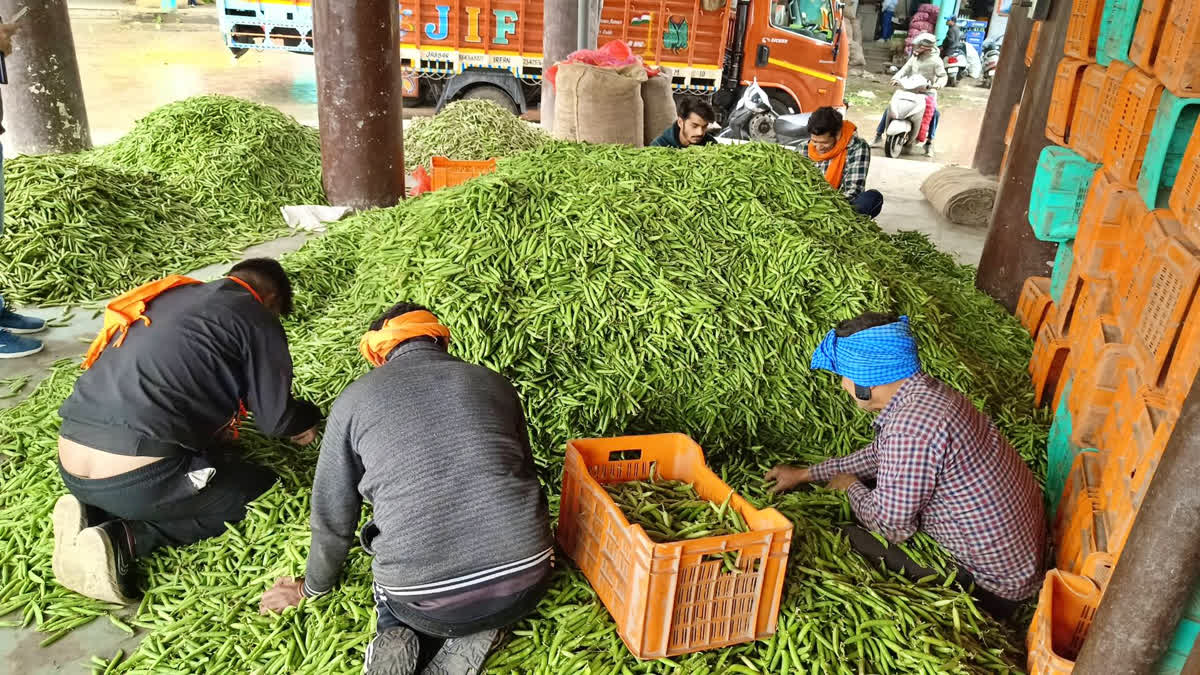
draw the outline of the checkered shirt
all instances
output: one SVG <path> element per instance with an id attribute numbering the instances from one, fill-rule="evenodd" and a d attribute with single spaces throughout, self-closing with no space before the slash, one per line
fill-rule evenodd
<path id="1" fill-rule="evenodd" d="M 919 372 L 903 384 L 875 422 L 876 438 L 869 446 L 849 456 L 832 459 L 812 467 L 813 480 L 826 481 L 838 474 L 852 474 L 860 478 L 876 478 L 874 490 L 857 481 L 848 488 L 850 503 L 860 522 L 894 542 L 904 541 L 920 528 L 944 546 L 974 577 L 979 586 L 1003 598 L 1020 601 L 1034 594 L 1041 586 L 1045 527 L 1042 493 L 1030 469 L 994 426 L 970 401 L 940 381 Z"/>
<path id="2" fill-rule="evenodd" d="M 847 146 L 847 157 L 840 192 L 848 199 L 853 199 L 865 190 L 865 185 L 871 159 L 871 150 L 869 144 L 859 136 L 855 135 Z M 829 161 L 814 161 L 815 166 L 823 174 L 828 165 Z M 808 156 L 808 140 L 800 145 L 799 151 L 806 157 Z"/>

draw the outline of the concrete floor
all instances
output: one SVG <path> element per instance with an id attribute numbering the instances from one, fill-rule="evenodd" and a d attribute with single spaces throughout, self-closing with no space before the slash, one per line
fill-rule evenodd
<path id="1" fill-rule="evenodd" d="M 160 105 L 193 95 L 214 92 L 240 96 L 279 108 L 306 124 L 316 125 L 315 85 L 312 58 L 283 54 L 249 54 L 236 61 L 226 51 L 214 27 L 200 22 L 173 24 L 121 23 L 119 13 L 104 10 L 125 3 L 120 0 L 72 0 L 73 24 L 94 143 L 109 143 L 127 131 L 134 121 Z M 940 248 L 955 255 L 959 262 L 977 264 L 987 230 L 952 225 L 935 212 L 920 194 L 919 184 L 942 164 L 921 159 L 891 159 L 875 155 L 867 185 L 885 194 L 885 206 L 877 222 L 887 231 L 918 230 L 927 233 Z M 124 634 L 101 619 L 44 649 L 37 645 L 45 636 L 29 630 L 0 630 L 0 671 L 32 675 L 81 671 L 92 655 L 111 656 L 119 647 L 129 654 L 141 637 Z M 39 381 L 54 360 L 81 355 L 102 324 L 92 308 L 76 308 L 73 320 L 42 335 L 48 347 L 42 354 L 26 359 L 0 361 L 0 379 L 28 375 Z M 947 100 L 942 124 L 939 162 L 969 163 L 984 98 L 977 92 L 966 92 L 960 101 Z M 280 255 L 300 247 L 309 235 L 295 235 L 247 249 L 246 257 Z M 858 96 L 860 103 L 849 116 L 863 127 L 873 124 L 887 99 Z M 229 267 L 227 263 L 194 271 L 193 276 L 207 280 L 218 276 Z M 849 92 L 880 91 L 879 82 L 853 82 Z M 61 309 L 25 308 L 29 313 L 48 318 L 61 316 Z M 34 389 L 33 382 L 18 397 L 0 401 L 0 407 L 14 404 Z M 429 114 L 430 110 L 412 110 L 405 116 Z"/>

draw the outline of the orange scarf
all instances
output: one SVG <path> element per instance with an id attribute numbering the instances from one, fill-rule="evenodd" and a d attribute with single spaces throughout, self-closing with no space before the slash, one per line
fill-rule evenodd
<path id="1" fill-rule="evenodd" d="M 142 320 L 148 327 L 151 322 L 144 314 L 149 302 L 160 294 L 176 287 L 201 283 L 200 281 L 180 275 L 173 275 L 166 278 L 145 284 L 125 293 L 111 301 L 106 307 L 103 328 L 91 344 L 81 367 L 86 370 L 92 366 L 115 336 L 119 334 L 119 338 L 112 345 L 113 349 L 121 347 L 132 325 Z"/>
<path id="2" fill-rule="evenodd" d="M 825 170 L 825 178 L 834 189 L 840 189 L 847 160 L 847 149 L 856 132 L 856 125 L 848 121 L 844 121 L 840 136 L 833 147 L 826 153 L 819 153 L 810 141 L 808 148 L 808 157 L 815 162 L 828 160 L 828 164 Z"/>
<path id="3" fill-rule="evenodd" d="M 388 355 L 394 347 L 404 341 L 416 337 L 423 336 L 450 339 L 450 330 L 438 321 L 437 317 L 427 311 L 419 310 L 406 313 L 388 320 L 381 329 L 367 332 L 360 341 L 359 350 L 363 357 L 374 366 L 380 366 L 385 363 Z"/>
<path id="4" fill-rule="evenodd" d="M 85 370 L 89 369 L 119 333 L 117 340 L 110 345 L 114 348 L 121 347 L 129 331 L 134 324 L 140 321 L 148 326 L 152 323 L 145 313 L 149 303 L 163 293 L 177 287 L 202 283 L 201 281 L 180 275 L 173 275 L 163 279 L 145 284 L 125 293 L 111 301 L 106 307 L 103 328 L 91 344 L 81 367 Z M 258 302 L 262 303 L 261 297 L 248 283 L 233 277 L 225 277 L 249 291 Z"/>

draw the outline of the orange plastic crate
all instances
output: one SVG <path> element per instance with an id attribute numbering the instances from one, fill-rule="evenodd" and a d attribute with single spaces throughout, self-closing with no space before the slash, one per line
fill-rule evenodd
<path id="1" fill-rule="evenodd" d="M 1024 65 L 1029 68 L 1032 64 L 1034 55 L 1035 55 L 1040 34 L 1041 29 L 1044 22 L 1039 20 L 1033 22 L 1026 52 L 1024 56 Z M 1093 50 L 1094 52 L 1095 41 L 1099 36 L 1094 34 L 1093 41 Z"/>
<path id="2" fill-rule="evenodd" d="M 1101 21 L 1105 4 L 1103 0 L 1075 0 L 1071 5 L 1071 11 L 1064 50 L 1066 56 L 1087 61 L 1095 62 L 1096 52 Z"/>
<path id="3" fill-rule="evenodd" d="M 1107 586 L 1116 563 L 1116 555 L 1106 552 L 1096 552 L 1085 557 L 1080 575 L 1093 580 L 1101 590 L 1101 596 Z"/>
<path id="4" fill-rule="evenodd" d="M 1096 124 L 1102 93 L 1108 72 L 1104 67 L 1093 64 L 1087 66 L 1079 83 L 1071 124 L 1070 147 L 1090 162 L 1097 163 L 1102 159 L 1102 133 L 1097 131 Z M 1101 138 L 1093 138 L 1099 134 Z"/>
<path id="5" fill-rule="evenodd" d="M 1160 389 L 1156 392 L 1164 402 L 1165 407 L 1181 410 L 1183 402 L 1196 378 L 1200 373 L 1200 319 L 1196 318 L 1199 311 L 1195 306 L 1189 314 L 1190 320 L 1184 322 L 1174 351 L 1165 369 L 1166 373 Z"/>
<path id="6" fill-rule="evenodd" d="M 636 658 L 653 659 L 732 645 L 768 637 L 775 633 L 793 526 L 789 520 L 774 509 L 755 509 L 707 468 L 701 448 L 684 434 L 655 435 L 576 440 L 567 443 L 557 539 L 564 550 L 579 566 L 616 622 L 619 635 Z M 692 483 L 700 496 L 717 503 L 726 500 L 745 518 L 751 532 L 668 543 L 653 543 L 639 525 L 631 525 L 601 485 L 648 478 L 653 464 L 661 477 Z M 720 554 L 738 552 L 740 573 L 725 572 Z"/>
<path id="7" fill-rule="evenodd" d="M 1087 281 L 1109 281 L 1114 283 L 1114 291 L 1121 286 L 1121 262 L 1130 255 L 1130 243 L 1147 211 L 1139 198 L 1135 188 L 1121 183 L 1104 169 L 1096 174 L 1081 212 L 1080 221 L 1074 246 L 1075 261 L 1079 275 Z"/>
<path id="8" fill-rule="evenodd" d="M 1171 4 L 1171 0 L 1142 0 L 1141 7 L 1134 35 L 1129 50 L 1129 59 L 1137 66 L 1147 72 L 1154 72 L 1160 42 L 1168 10 Z"/>
<path id="9" fill-rule="evenodd" d="M 1171 3 L 1167 10 L 1156 57 L 1154 72 L 1165 86 L 1175 95 L 1183 97 L 1200 95 L 1200 4 L 1192 0 L 1178 0 Z"/>
<path id="10" fill-rule="evenodd" d="M 1122 334 L 1131 346 L 1148 384 L 1153 387 L 1163 387 L 1183 326 L 1190 316 L 1200 277 L 1200 247 L 1185 237 L 1177 220 L 1167 210 L 1157 210 L 1146 220 L 1147 228 L 1144 232 L 1146 245 L 1118 314 Z"/>
<path id="11" fill-rule="evenodd" d="M 1082 101 L 1075 107 L 1084 110 L 1085 116 L 1080 126 L 1074 126 L 1075 134 L 1075 143 L 1071 146 L 1089 161 L 1098 162 L 1104 160 L 1104 150 L 1108 145 L 1108 134 L 1113 112 L 1121 95 L 1121 84 L 1132 66 L 1123 61 L 1113 61 L 1104 70 L 1104 83 L 1094 95 L 1095 103 L 1086 105 Z M 1090 83 L 1094 85 L 1094 79 L 1088 80 L 1084 72 L 1085 82 L 1080 83 L 1080 96 L 1090 101 L 1091 94 L 1085 90 Z M 1131 185 L 1135 185 L 1134 181 L 1126 181 Z"/>
<path id="12" fill-rule="evenodd" d="M 1056 554 L 1056 568 L 1082 575 L 1086 560 L 1095 553 L 1107 553 L 1107 537 L 1104 527 L 1104 517 L 1100 499 L 1101 466 L 1095 452 L 1081 452 L 1076 456 L 1063 495 L 1063 506 L 1059 508 L 1054 530 L 1054 539 Z"/>
<path id="13" fill-rule="evenodd" d="M 1057 406 L 1056 398 L 1059 393 L 1060 380 L 1069 352 L 1068 342 L 1060 336 L 1052 324 L 1046 323 L 1040 332 L 1035 342 L 1029 368 L 1035 391 L 1035 405 L 1040 406 L 1047 402 Z"/>
<path id="14" fill-rule="evenodd" d="M 1186 149 L 1178 174 L 1169 199 L 1169 207 L 1181 222 L 1200 228 L 1200 120 L 1198 120 Z"/>
<path id="15" fill-rule="evenodd" d="M 1079 275 L 1073 264 L 1065 284 L 1061 302 L 1057 304 L 1054 315 L 1047 320 L 1055 328 L 1057 337 L 1068 338 L 1072 327 L 1076 324 L 1076 320 L 1085 289 L 1085 282 Z"/>
<path id="16" fill-rule="evenodd" d="M 1057 70 L 1047 119 L 1046 130 L 1047 138 L 1060 145 L 1065 146 L 1069 144 L 1071 133 L 1071 123 L 1076 111 L 1076 102 L 1088 62 L 1082 59 L 1066 57 L 1061 60 Z"/>
<path id="17" fill-rule="evenodd" d="M 452 160 L 445 157 L 435 156 L 431 158 L 432 171 L 431 186 L 432 190 L 437 190 L 458 185 L 480 175 L 492 172 L 496 169 L 496 158 L 480 161 Z"/>
<path id="18" fill-rule="evenodd" d="M 1101 592 L 1095 582 L 1088 578 L 1052 568 L 1047 572 L 1045 581 L 1039 595 L 1037 609 L 1027 635 L 1028 660 L 1027 668 L 1030 675 L 1070 675 L 1074 666 L 1074 660 L 1082 646 L 1100 602 Z"/>
<path id="19" fill-rule="evenodd" d="M 1108 419 L 1112 414 L 1122 371 L 1136 366 L 1130 348 L 1120 342 L 1119 329 L 1096 318 L 1090 321 L 1087 328 L 1088 339 L 1079 344 L 1072 342 L 1071 353 L 1074 379 L 1067 403 L 1073 422 L 1071 441 L 1079 447 L 1103 448 L 1105 439 L 1101 435 Z"/>
<path id="20" fill-rule="evenodd" d="M 1018 303 L 1016 314 L 1021 323 L 1035 339 L 1046 318 L 1052 302 L 1050 295 L 1050 279 L 1046 277 L 1029 277 L 1024 284 Z"/>
<path id="21" fill-rule="evenodd" d="M 1164 86 L 1149 75 L 1137 69 L 1131 69 L 1124 79 L 1109 121 L 1102 163 L 1122 182 L 1136 184 L 1149 141 Z"/>

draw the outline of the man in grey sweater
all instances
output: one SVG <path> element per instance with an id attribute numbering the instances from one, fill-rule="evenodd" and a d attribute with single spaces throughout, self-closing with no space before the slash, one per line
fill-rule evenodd
<path id="1" fill-rule="evenodd" d="M 312 496 L 312 543 L 304 579 L 281 579 L 262 596 L 262 611 L 279 611 L 334 588 L 351 546 L 364 499 L 372 505 L 374 518 L 361 531 L 361 546 L 373 556 L 374 592 L 378 617 L 377 634 L 367 651 L 366 673 L 409 674 L 419 671 L 440 675 L 478 672 L 501 630 L 532 611 L 548 586 L 553 552 L 546 498 L 537 481 L 523 411 L 516 391 L 501 375 L 447 354 L 449 331 L 425 308 L 402 302 L 386 312 L 363 338 L 359 350 L 377 368 L 350 385 L 333 404 L 322 443 Z"/>

